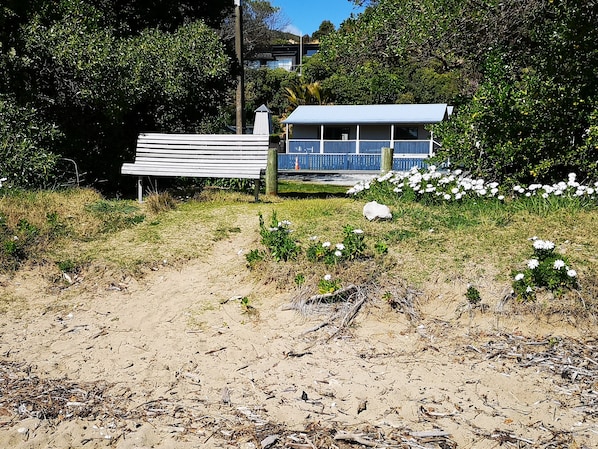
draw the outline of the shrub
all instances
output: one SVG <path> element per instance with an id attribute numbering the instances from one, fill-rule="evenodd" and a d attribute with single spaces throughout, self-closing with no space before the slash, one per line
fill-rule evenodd
<path id="1" fill-rule="evenodd" d="M 9 181 L 11 186 L 29 188 L 40 188 L 52 186 L 58 156 L 48 150 L 52 142 L 59 139 L 61 135 L 57 128 L 53 125 L 44 123 L 34 108 L 20 106 L 0 94 L 0 190 L 3 182 Z"/>
<path id="2" fill-rule="evenodd" d="M 344 238 L 342 242 L 333 245 L 330 241 L 321 242 L 316 238 L 312 238 L 313 242 L 309 247 L 306 254 L 309 261 L 314 262 L 322 262 L 328 265 L 333 265 L 345 260 L 352 260 L 360 258 L 365 255 L 366 247 L 363 231 L 346 225 L 343 230 Z"/>
<path id="3" fill-rule="evenodd" d="M 533 257 L 527 261 L 527 268 L 522 271 L 513 271 L 513 291 L 517 298 L 523 301 L 532 301 L 536 299 L 536 292 L 543 287 L 558 296 L 564 292 L 564 290 L 577 287 L 577 272 L 571 268 L 567 258 L 555 251 L 555 246 L 553 242 L 547 240 L 543 240 L 533 237 Z"/>
<path id="4" fill-rule="evenodd" d="M 489 204 L 502 204 L 506 199 L 513 200 L 516 206 L 533 211 L 541 211 L 551 207 L 567 206 L 594 207 L 598 204 L 598 182 L 579 183 L 576 173 L 569 173 L 566 181 L 549 184 L 532 183 L 527 186 L 515 185 L 511 188 L 470 176 L 461 170 L 447 171 L 438 170 L 434 165 L 426 169 L 414 168 L 407 172 L 389 172 L 382 176 L 358 183 L 347 191 L 348 195 L 386 203 L 396 201 L 416 201 L 428 205 L 472 203 Z"/>
<path id="5" fill-rule="evenodd" d="M 326 274 L 323 278 L 319 280 L 318 286 L 318 290 L 320 294 L 334 293 L 336 291 L 341 287 L 340 281 L 337 279 L 332 279 L 332 276 L 330 274 Z"/>
<path id="6" fill-rule="evenodd" d="M 389 172 L 384 175 L 370 181 L 360 182 L 350 189 L 347 193 L 351 195 L 366 196 L 371 199 L 377 199 L 392 196 L 408 201 L 420 201 L 426 204 L 436 204 L 451 201 L 461 201 L 469 199 L 490 198 L 505 199 L 499 189 L 499 184 L 495 182 L 488 182 L 480 178 L 474 178 L 459 170 L 448 172 L 438 170 L 433 165 L 426 169 L 420 169 L 416 167 L 407 172 Z"/>
<path id="7" fill-rule="evenodd" d="M 292 239 L 290 235 L 292 231 L 289 227 L 292 223 L 288 220 L 278 221 L 276 212 L 273 212 L 271 217 L 270 226 L 266 226 L 262 215 L 259 213 L 259 221 L 261 241 L 268 249 L 272 257 L 277 261 L 287 261 L 296 258 L 301 251 L 299 245 Z"/>
<path id="8" fill-rule="evenodd" d="M 471 285 L 468 285 L 468 287 L 465 296 L 468 301 L 470 305 L 474 306 L 480 303 L 481 301 L 481 296 L 479 290 L 475 287 Z"/>

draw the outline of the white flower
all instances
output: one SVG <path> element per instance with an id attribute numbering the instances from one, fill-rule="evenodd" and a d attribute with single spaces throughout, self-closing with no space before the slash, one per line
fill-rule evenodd
<path id="1" fill-rule="evenodd" d="M 536 259 L 530 259 L 527 264 L 529 268 L 533 270 L 539 266 L 539 261 Z"/>
<path id="2" fill-rule="evenodd" d="M 277 227 L 271 227 L 267 229 L 271 232 L 279 231 L 278 230 L 280 229 Z"/>
<path id="3" fill-rule="evenodd" d="M 497 198 L 502 201 L 502 199 L 503 201 L 505 197 L 503 196 L 505 195 L 499 195 Z"/>
<path id="4" fill-rule="evenodd" d="M 519 273 L 514 277 L 515 281 L 519 281 L 523 279 L 524 279 L 524 275 L 523 273 Z"/>
<path id="5" fill-rule="evenodd" d="M 565 263 L 563 260 L 559 259 L 557 259 L 556 261 L 555 259 L 554 266 L 553 264 L 555 270 L 558 270 L 564 267 L 565 267 Z"/>
<path id="6" fill-rule="evenodd" d="M 292 223 L 288 220 L 284 220 L 280 223 L 285 226 L 290 226 Z"/>
<path id="7" fill-rule="evenodd" d="M 314 241 L 318 240 L 318 236 L 314 235 L 315 236 L 311 236 L 309 239 L 309 240 Z"/>
<path id="8" fill-rule="evenodd" d="M 331 246 L 331 242 L 327 241 L 322 243 L 322 247 L 327 248 Z"/>
<path id="9" fill-rule="evenodd" d="M 546 240 L 546 241 L 538 239 L 535 239 L 533 243 L 533 247 L 538 250 L 550 250 L 554 249 L 555 246 L 553 242 Z"/>
<path id="10" fill-rule="evenodd" d="M 334 254 L 336 257 L 340 257 L 342 256 L 342 252 L 338 250 L 336 250 Z"/>
<path id="11" fill-rule="evenodd" d="M 324 276 L 324 280 L 326 281 L 330 281 L 332 278 L 333 277 L 329 274 L 327 274 Z"/>
<path id="12" fill-rule="evenodd" d="M 529 286 L 526 288 L 526 292 L 528 293 L 531 293 L 533 290 L 531 286 Z"/>
<path id="13" fill-rule="evenodd" d="M 352 231 L 354 232 L 352 233 L 359 234 L 363 234 L 364 231 L 360 229 L 356 229 Z"/>
<path id="14" fill-rule="evenodd" d="M 449 194 L 444 194 L 443 198 L 446 200 L 450 200 L 451 199 L 451 195 Z"/>
<path id="15" fill-rule="evenodd" d="M 334 246 L 336 246 L 336 249 L 341 251 L 345 249 L 345 245 L 341 243 L 338 243 Z"/>
<path id="16" fill-rule="evenodd" d="M 577 276 L 577 272 L 573 269 L 569 269 L 568 271 L 567 269 L 567 275 L 572 278 Z"/>

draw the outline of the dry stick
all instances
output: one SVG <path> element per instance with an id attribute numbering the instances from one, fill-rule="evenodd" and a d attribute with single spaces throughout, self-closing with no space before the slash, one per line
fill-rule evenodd
<path id="1" fill-rule="evenodd" d="M 324 294 L 314 295 L 307 299 L 305 303 L 322 302 L 327 302 L 334 298 L 340 297 L 340 298 L 351 295 L 355 291 L 357 290 L 357 286 L 353 284 L 339 289 L 333 292 Z"/>
<path id="2" fill-rule="evenodd" d="M 343 328 L 347 327 L 353 320 L 357 315 L 360 309 L 365 302 L 368 297 L 364 295 L 351 309 L 347 314 L 343 320 L 337 331 L 332 334 L 326 341 L 329 341 L 341 332 Z"/>
<path id="3" fill-rule="evenodd" d="M 375 442 L 365 438 L 364 439 L 362 435 L 350 433 L 342 431 L 339 431 L 334 437 L 335 442 L 336 441 L 340 440 L 358 443 L 370 447 L 375 447 L 379 445 Z"/>
<path id="4" fill-rule="evenodd" d="M 307 330 L 300 334 L 300 336 L 303 336 L 307 334 L 318 330 L 333 323 L 341 314 L 337 313 L 327 320 L 311 328 L 307 329 Z"/>

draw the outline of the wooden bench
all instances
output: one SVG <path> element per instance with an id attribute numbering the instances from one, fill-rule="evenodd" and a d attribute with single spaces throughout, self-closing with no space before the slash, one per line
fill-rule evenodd
<path id="1" fill-rule="evenodd" d="M 135 162 L 122 164 L 121 174 L 138 175 L 138 200 L 142 203 L 142 180 L 144 176 L 177 177 L 256 179 L 255 196 L 256 202 L 259 194 L 260 180 L 267 167 L 269 139 L 269 135 L 250 135 L 226 134 L 220 135 L 143 133 L 138 136 L 136 149 Z"/>

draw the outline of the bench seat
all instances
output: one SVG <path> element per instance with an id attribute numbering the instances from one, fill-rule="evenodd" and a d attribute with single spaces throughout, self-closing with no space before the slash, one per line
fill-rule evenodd
<path id="1" fill-rule="evenodd" d="M 122 164 L 121 174 L 138 176 L 138 198 L 142 202 L 142 177 L 147 176 L 176 177 L 221 178 L 256 179 L 256 201 L 259 190 L 259 182 L 267 167 L 269 139 L 269 135 L 256 135 L 172 134 L 142 133 L 138 137 L 134 162 Z"/>

